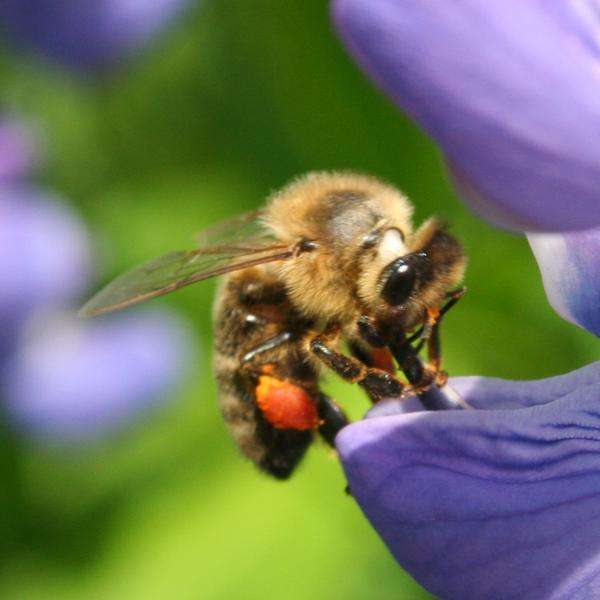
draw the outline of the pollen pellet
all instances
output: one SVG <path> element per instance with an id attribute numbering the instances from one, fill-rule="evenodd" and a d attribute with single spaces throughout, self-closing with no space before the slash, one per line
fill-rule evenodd
<path id="1" fill-rule="evenodd" d="M 271 377 L 263 374 L 259 379 L 259 384 L 256 388 L 256 401 L 268 422 L 278 429 L 287 429 L 306 430 L 315 428 L 319 424 L 319 420 L 314 399 L 307 391 L 300 387 L 288 382 Z"/>

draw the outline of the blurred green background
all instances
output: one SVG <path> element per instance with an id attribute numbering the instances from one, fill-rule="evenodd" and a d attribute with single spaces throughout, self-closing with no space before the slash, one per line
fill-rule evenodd
<path id="1" fill-rule="evenodd" d="M 54 67 L 5 50 L 0 59 L 0 101 L 39 124 L 47 146 L 48 163 L 38 180 L 71 200 L 96 236 L 103 271 L 98 286 L 124 269 L 164 251 L 190 246 L 193 234 L 207 224 L 260 205 L 267 194 L 297 175 L 313 169 L 354 169 L 378 175 L 403 189 L 415 201 L 417 223 L 434 212 L 448 218 L 469 251 L 468 295 L 445 321 L 443 341 L 447 369 L 453 374 L 477 374 L 530 379 L 556 374 L 584 365 L 596 358 L 591 337 L 557 317 L 547 304 L 535 262 L 524 239 L 498 231 L 471 215 L 449 189 L 438 152 L 422 133 L 373 88 L 352 63 L 331 31 L 327 4 L 320 0 L 231 2 L 195 6 L 178 23 L 158 39 L 125 72 L 99 84 L 79 81 Z M 7 430 L 2 437 L 0 497 L 1 598 L 26 598 L 385 599 L 428 597 L 394 562 L 351 498 L 344 495 L 344 479 L 333 452 L 315 445 L 295 477 L 286 484 L 269 480 L 240 458 L 219 417 L 210 365 L 212 282 L 204 282 L 162 300 L 187 315 L 202 346 L 201 361 L 177 398 L 130 428 L 92 446 L 68 451 L 44 448 Z M 358 419 L 368 407 L 362 393 L 330 377 L 324 385 Z"/>

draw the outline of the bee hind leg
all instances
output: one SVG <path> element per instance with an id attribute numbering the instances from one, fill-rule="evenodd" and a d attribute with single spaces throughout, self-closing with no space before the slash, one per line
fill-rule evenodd
<path id="1" fill-rule="evenodd" d="M 264 455 L 258 463 L 259 468 L 277 479 L 284 480 L 289 478 L 303 458 L 313 439 L 313 432 L 309 430 L 281 429 L 274 426 L 267 420 L 260 410 L 257 410 L 257 425 L 256 434 L 265 450 Z"/>
<path id="2" fill-rule="evenodd" d="M 321 422 L 318 430 L 321 436 L 327 444 L 333 448 L 335 447 L 335 439 L 337 435 L 344 427 L 350 423 L 349 419 L 339 405 L 332 399 L 323 393 L 319 393 L 317 400 L 317 409 Z M 343 489 L 347 495 L 351 495 L 349 484 Z"/>
<path id="3" fill-rule="evenodd" d="M 332 399 L 323 393 L 319 393 L 317 400 L 317 409 L 319 417 L 321 421 L 318 430 L 321 436 L 330 446 L 334 447 L 334 443 L 337 433 L 350 422 L 347 416 L 338 404 Z"/>

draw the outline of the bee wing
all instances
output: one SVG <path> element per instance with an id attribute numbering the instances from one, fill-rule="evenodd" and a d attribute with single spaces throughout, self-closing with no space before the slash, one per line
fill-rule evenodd
<path id="1" fill-rule="evenodd" d="M 262 222 L 262 218 L 264 214 L 264 210 L 255 210 L 240 214 L 211 226 L 207 227 L 196 234 L 194 238 L 200 248 L 220 247 L 225 246 L 234 247 L 238 246 L 245 247 L 252 247 L 261 246 L 269 242 L 274 243 L 274 238 L 265 231 Z"/>
<path id="2" fill-rule="evenodd" d="M 178 251 L 169 253 L 138 266 L 118 277 L 87 302 L 80 311 L 80 316 L 93 316 L 108 312 L 115 311 L 146 300 L 167 294 L 198 281 L 230 272 L 270 262 L 286 260 L 295 256 L 295 246 L 272 244 L 252 247 L 236 246 L 218 246 L 185 251 Z"/>

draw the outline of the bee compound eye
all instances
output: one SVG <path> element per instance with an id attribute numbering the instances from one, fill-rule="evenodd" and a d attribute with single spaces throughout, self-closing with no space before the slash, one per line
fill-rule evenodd
<path id="1" fill-rule="evenodd" d="M 399 258 L 388 266 L 384 273 L 385 282 L 381 294 L 384 300 L 391 305 L 398 305 L 403 304 L 407 300 L 414 288 L 416 280 L 416 269 L 411 263 L 402 258 Z"/>

